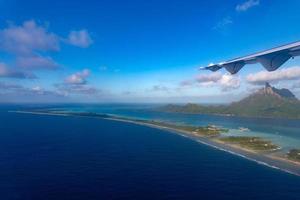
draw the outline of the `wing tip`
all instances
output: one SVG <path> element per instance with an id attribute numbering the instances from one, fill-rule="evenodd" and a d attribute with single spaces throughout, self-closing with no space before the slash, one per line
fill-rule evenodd
<path id="1" fill-rule="evenodd" d="M 220 64 L 210 64 L 207 66 L 203 67 L 199 67 L 200 70 L 209 70 L 214 72 L 217 71 L 222 68 L 222 65 Z"/>

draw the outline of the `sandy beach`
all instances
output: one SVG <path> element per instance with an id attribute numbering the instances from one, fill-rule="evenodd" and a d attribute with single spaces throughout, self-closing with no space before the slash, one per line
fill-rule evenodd
<path id="1" fill-rule="evenodd" d="M 138 120 L 114 116 L 109 117 L 100 117 L 103 119 L 123 122 L 126 123 L 130 123 L 143 126 L 147 126 L 152 128 L 156 128 L 161 130 L 165 130 L 167 132 L 179 135 L 193 140 L 200 143 L 231 154 L 250 160 L 262 165 L 276 169 L 281 170 L 288 173 L 300 176 L 300 163 L 295 161 L 290 160 L 282 156 L 276 154 L 270 153 L 258 152 L 250 149 L 244 148 L 238 145 L 231 144 L 221 141 L 216 138 L 210 138 L 199 135 L 194 133 L 190 131 L 181 130 L 177 129 L 149 123 L 145 121 L 138 121 Z M 98 118 L 93 116 L 81 116 L 77 114 L 73 113 L 60 113 L 41 111 L 9 111 L 22 114 L 47 115 L 70 117 L 74 116 L 79 117 L 89 117 Z"/>

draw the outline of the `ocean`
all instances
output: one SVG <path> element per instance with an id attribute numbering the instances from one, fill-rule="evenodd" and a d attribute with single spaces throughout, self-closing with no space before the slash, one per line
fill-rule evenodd
<path id="1" fill-rule="evenodd" d="M 44 199 L 123 199 L 127 200 L 138 199 L 249 199 L 295 199 L 300 200 L 300 177 L 278 170 L 257 163 L 199 143 L 194 140 L 166 131 L 134 124 L 86 117 L 73 117 L 13 113 L 7 111 L 36 108 L 38 106 L 23 106 L 1 105 L 0 113 L 0 200 L 6 200 L 23 199 L 27 200 Z M 175 115 L 147 110 L 151 105 L 55 105 L 40 105 L 38 108 L 51 107 L 63 107 L 72 110 L 91 110 L 103 113 L 116 114 L 125 116 L 175 121 L 186 119 L 185 123 L 195 124 L 208 123 L 222 124 L 233 129 L 245 125 L 254 131 L 266 134 L 280 134 L 296 140 L 299 136 L 297 135 L 298 125 L 297 121 L 284 121 L 266 130 L 262 127 L 269 127 L 268 123 L 263 124 L 261 119 L 257 124 L 248 122 L 256 119 L 227 119 L 210 116 L 184 115 Z"/>

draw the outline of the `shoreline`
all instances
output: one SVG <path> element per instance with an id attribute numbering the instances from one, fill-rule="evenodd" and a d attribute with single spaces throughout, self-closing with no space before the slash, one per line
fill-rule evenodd
<path id="1" fill-rule="evenodd" d="M 300 120 L 300 118 L 288 117 L 277 117 L 261 116 L 257 116 L 245 115 L 229 114 L 225 114 L 211 113 L 207 113 L 195 112 L 197 113 L 189 112 L 176 112 L 166 111 L 162 111 L 160 112 L 171 113 L 177 113 L 193 115 L 211 115 L 215 116 L 230 117 L 236 117 L 248 119 L 270 119 L 279 120 L 283 119 L 294 120 Z"/>
<path id="2" fill-rule="evenodd" d="M 71 117 L 86 117 L 99 118 L 108 120 L 134 124 L 158 129 L 182 136 L 193 140 L 200 143 L 214 148 L 243 158 L 257 163 L 268 167 L 286 172 L 293 175 L 300 176 L 300 163 L 288 159 L 283 157 L 272 154 L 267 154 L 238 146 L 239 145 L 230 144 L 221 141 L 216 138 L 211 138 L 199 135 L 192 132 L 164 126 L 162 125 L 152 124 L 146 120 L 132 119 L 124 117 L 115 116 L 109 115 L 103 116 L 83 115 L 79 115 L 75 113 L 59 113 L 43 111 L 8 111 L 10 112 L 24 114 L 47 115 Z"/>

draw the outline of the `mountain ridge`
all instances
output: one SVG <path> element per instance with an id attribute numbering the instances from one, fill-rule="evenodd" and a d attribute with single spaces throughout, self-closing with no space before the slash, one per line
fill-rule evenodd
<path id="1" fill-rule="evenodd" d="M 198 104 L 193 104 L 189 103 L 185 105 L 178 105 L 170 104 L 165 106 L 159 109 L 168 112 L 178 112 L 187 113 L 212 114 L 221 115 L 236 116 L 255 117 L 278 118 L 293 118 L 300 119 L 300 102 L 293 93 L 289 90 L 284 88 L 280 89 L 273 87 L 268 83 L 266 83 L 264 88 L 262 88 L 239 101 L 233 102 L 229 105 L 207 106 L 202 105 Z"/>

